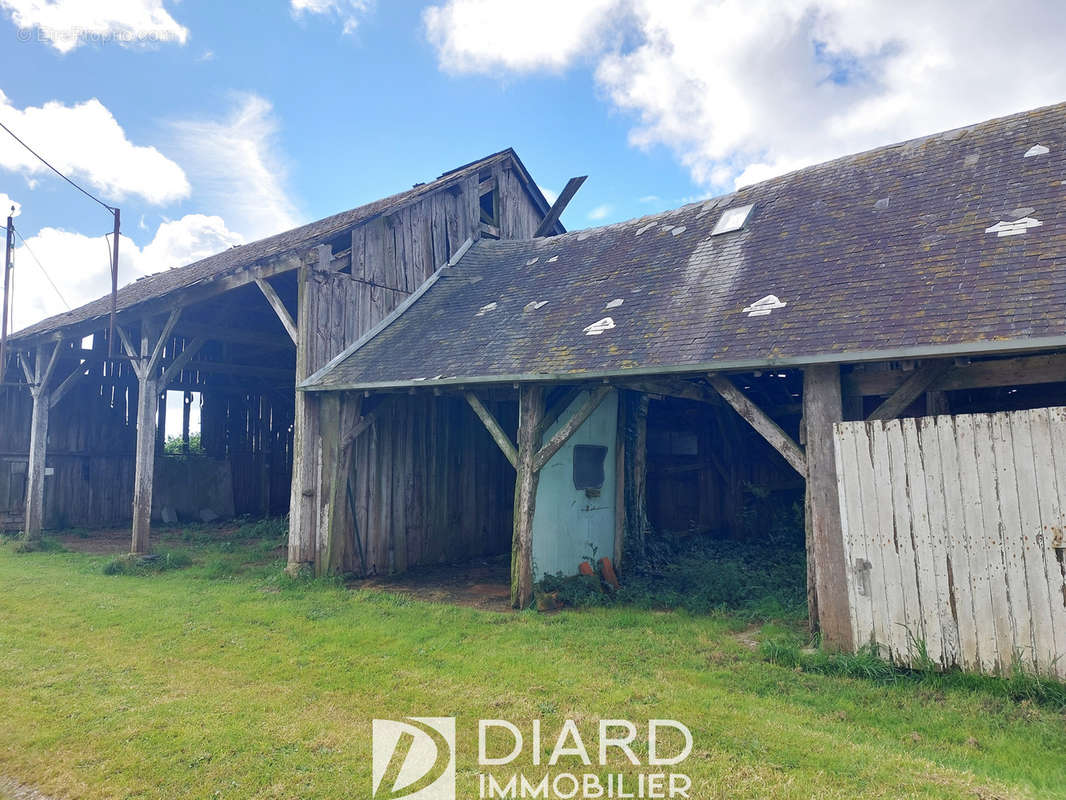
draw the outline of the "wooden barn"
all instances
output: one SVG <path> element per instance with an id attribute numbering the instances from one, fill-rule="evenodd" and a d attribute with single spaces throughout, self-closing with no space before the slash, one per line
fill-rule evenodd
<path id="1" fill-rule="evenodd" d="M 998 119 L 810 167 L 704 202 L 616 225 L 542 238 L 504 241 L 482 238 L 444 265 L 382 321 L 298 386 L 317 417 L 322 482 L 316 543 L 294 524 L 293 556 L 324 571 L 382 572 L 480 552 L 512 552 L 512 602 L 528 606 L 536 578 L 556 570 L 573 572 L 585 552 L 613 555 L 623 568 L 640 555 L 649 526 L 712 528 L 735 525 L 742 486 L 753 481 L 806 495 L 811 610 L 828 644 L 851 649 L 873 642 L 901 663 L 918 659 L 922 642 L 935 662 L 995 672 L 1022 665 L 1066 677 L 1066 409 L 1066 104 Z"/>
<path id="2" fill-rule="evenodd" d="M 315 560 L 305 545 L 312 540 L 318 493 L 317 416 L 309 415 L 307 398 L 293 387 L 379 322 L 473 238 L 523 238 L 564 231 L 517 155 L 509 149 L 441 175 L 438 179 L 378 201 L 184 266 L 143 278 L 117 292 L 116 342 L 109 347 L 110 296 L 31 326 L 11 336 L 0 392 L 0 527 L 23 530 L 31 540 L 44 528 L 132 524 L 132 553 L 148 552 L 151 518 L 284 514 L 291 508 L 293 563 Z M 201 403 L 203 458 L 192 461 L 162 457 L 167 391 L 184 394 L 186 442 L 191 402 Z"/>

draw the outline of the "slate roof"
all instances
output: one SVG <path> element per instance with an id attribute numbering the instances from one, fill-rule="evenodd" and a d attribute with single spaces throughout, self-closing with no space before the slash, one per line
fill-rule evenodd
<path id="1" fill-rule="evenodd" d="M 513 158 L 536 202 L 546 214 L 549 206 L 513 150 L 509 148 L 444 173 L 436 180 L 350 210 L 256 241 L 229 249 L 190 264 L 148 275 L 120 289 L 117 298 L 117 307 L 120 312 L 144 302 L 160 298 L 173 291 L 225 277 L 251 267 L 267 258 L 292 251 L 301 250 L 323 243 L 367 220 L 393 211 L 404 205 L 458 181 L 498 160 Z M 57 330 L 67 326 L 110 315 L 111 300 L 109 294 L 76 309 L 53 316 L 20 330 L 11 336 L 11 340 L 23 339 Z"/>
<path id="2" fill-rule="evenodd" d="M 748 187 L 730 195 L 624 223 L 531 241 L 480 241 L 378 334 L 361 342 L 303 383 L 306 389 L 332 389 L 601 376 L 901 358 L 1066 346 L 1066 104 L 1059 104 L 835 160 Z M 755 206 L 742 230 L 715 236 L 711 232 L 724 210 L 748 204 Z M 1041 222 L 1018 235 L 1000 236 L 986 228 L 1024 217 Z M 748 307 L 770 294 L 786 304 L 763 316 L 749 316 Z M 589 336 L 586 327 L 609 316 L 614 327 Z"/>

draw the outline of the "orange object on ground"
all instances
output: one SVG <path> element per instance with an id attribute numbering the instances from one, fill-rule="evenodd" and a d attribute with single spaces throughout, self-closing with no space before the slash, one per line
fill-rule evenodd
<path id="1" fill-rule="evenodd" d="M 586 576 L 592 576 L 595 574 L 591 564 L 586 561 L 582 561 L 579 566 L 579 574 Z"/>
<path id="2" fill-rule="evenodd" d="M 603 580 L 607 582 L 613 589 L 619 589 L 619 582 L 611 561 L 609 557 L 604 557 L 599 560 L 599 564 Z"/>

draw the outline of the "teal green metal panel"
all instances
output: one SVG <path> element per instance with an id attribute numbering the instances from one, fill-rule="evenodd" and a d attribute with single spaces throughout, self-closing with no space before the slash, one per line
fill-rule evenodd
<path id="1" fill-rule="evenodd" d="M 615 527 L 615 464 L 618 400 L 617 392 L 611 392 L 571 438 L 542 469 L 539 480 L 532 534 L 534 579 L 538 579 L 546 574 L 576 575 L 580 561 L 595 555 L 596 559 L 613 554 Z M 598 496 L 589 497 L 584 489 L 575 489 L 573 479 L 573 454 L 575 445 L 599 445 L 607 448 L 604 464 L 604 482 Z M 588 393 L 582 393 L 544 436 L 544 442 L 588 399 Z"/>

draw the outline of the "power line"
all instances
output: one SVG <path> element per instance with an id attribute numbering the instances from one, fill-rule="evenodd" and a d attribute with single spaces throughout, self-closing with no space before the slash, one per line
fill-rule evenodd
<path id="1" fill-rule="evenodd" d="M 28 145 L 4 124 L 0 121 L 0 127 L 10 135 L 27 150 L 57 175 L 79 191 L 106 209 L 114 215 L 116 208 L 105 203 L 69 178 L 45 159 Z"/>
<path id="2" fill-rule="evenodd" d="M 33 252 L 20 232 L 16 228 L 15 233 L 38 266 L 40 270 L 68 310 L 71 310 L 71 307 L 62 294 L 40 261 Z"/>

